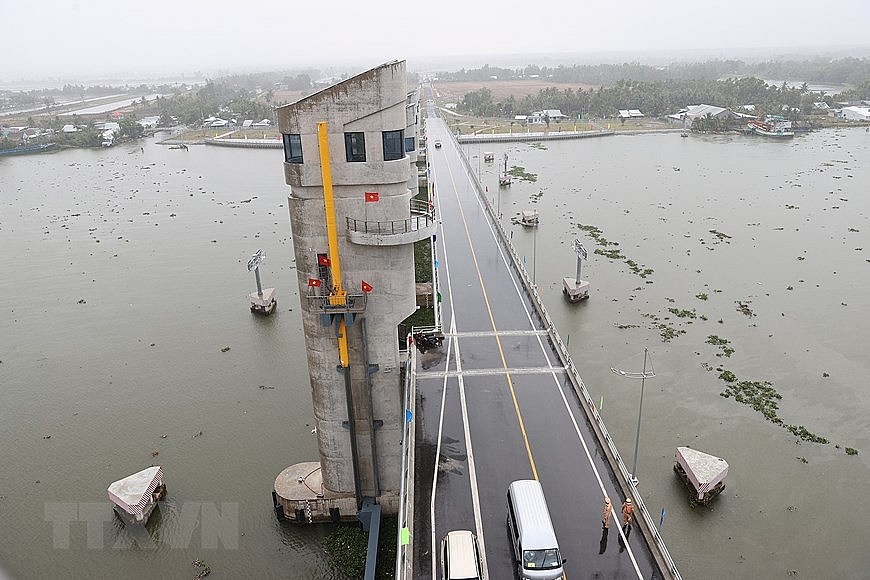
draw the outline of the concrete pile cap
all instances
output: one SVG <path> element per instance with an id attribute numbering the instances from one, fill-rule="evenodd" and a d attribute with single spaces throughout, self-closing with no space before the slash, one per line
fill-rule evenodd
<path id="1" fill-rule="evenodd" d="M 677 447 L 677 458 L 682 460 L 681 462 L 684 466 L 692 479 L 696 480 L 696 483 L 703 484 L 721 481 L 727 475 L 728 469 L 728 463 L 724 459 L 687 447 Z"/>
<path id="2" fill-rule="evenodd" d="M 146 494 L 150 496 L 151 492 L 159 485 L 162 479 L 163 470 L 161 466 L 152 466 L 134 474 L 114 482 L 108 487 L 108 491 L 110 499 L 124 509 L 130 512 L 130 508 L 140 503 Z M 124 505 L 119 504 L 117 500 L 121 501 Z"/>

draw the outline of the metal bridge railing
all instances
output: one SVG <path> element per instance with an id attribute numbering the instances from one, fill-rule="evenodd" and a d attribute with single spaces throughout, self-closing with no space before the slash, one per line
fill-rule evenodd
<path id="1" fill-rule="evenodd" d="M 656 561 L 666 574 L 673 580 L 681 580 L 681 576 L 636 486 L 631 483 L 630 475 L 593 401 L 574 364 L 570 355 L 544 305 L 538 292 L 508 236 L 505 232 L 475 173 L 454 135 L 451 135 L 458 148 L 469 180 L 474 183 L 478 195 L 482 200 L 503 244 L 508 250 L 514 266 L 519 273 L 524 286 L 530 297 L 537 314 L 545 326 L 552 344 L 566 369 L 575 391 L 580 398 L 585 412 L 603 445 L 610 463 L 620 476 L 618 479 L 626 496 L 630 495 L 636 503 L 645 525 L 639 526 L 650 544 Z"/>
<path id="2" fill-rule="evenodd" d="M 318 295 L 310 294 L 306 296 L 309 304 L 313 309 L 323 313 L 336 314 L 348 312 L 349 313 L 358 313 L 365 312 L 367 303 L 367 294 L 350 294 L 346 295 L 344 303 L 334 303 L 337 298 L 329 295 Z"/>
<path id="3" fill-rule="evenodd" d="M 409 358 L 405 364 L 405 374 L 403 400 L 404 416 L 402 435 L 402 443 L 403 447 L 399 503 L 395 577 L 399 580 L 411 580 L 413 576 L 414 493 L 415 451 L 415 430 L 416 418 L 415 411 L 416 349 L 411 344 L 407 344 Z"/>

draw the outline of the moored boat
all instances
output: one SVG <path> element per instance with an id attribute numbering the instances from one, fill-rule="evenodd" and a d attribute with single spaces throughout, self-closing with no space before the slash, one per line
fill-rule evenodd
<path id="1" fill-rule="evenodd" d="M 747 125 L 747 131 L 754 134 L 770 137 L 781 138 L 792 138 L 795 134 L 791 122 L 783 117 L 776 115 L 770 115 L 763 121 L 756 119 L 750 120 Z"/>

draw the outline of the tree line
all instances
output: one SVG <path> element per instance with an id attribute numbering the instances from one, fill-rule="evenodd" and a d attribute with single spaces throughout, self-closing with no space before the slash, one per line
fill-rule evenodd
<path id="1" fill-rule="evenodd" d="M 512 95 L 502 101 L 494 99 L 491 90 L 485 86 L 466 94 L 458 105 L 460 109 L 477 116 L 512 118 L 516 115 L 547 109 L 557 109 L 572 118 L 591 116 L 597 118 L 614 117 L 619 109 L 638 109 L 651 118 L 675 113 L 691 104 L 710 104 L 728 108 L 737 109 L 745 105 L 753 105 L 756 114 L 787 114 L 793 117 L 798 113 L 809 114 L 813 112 L 813 103 L 824 101 L 831 105 L 835 104 L 833 95 L 810 91 L 805 83 L 800 87 L 791 87 L 784 83 L 779 86 L 770 86 L 759 78 L 745 77 L 720 80 L 691 80 L 671 79 L 654 81 L 632 80 L 618 80 L 611 86 L 602 86 L 592 89 L 547 87 L 535 94 L 517 97 Z M 846 95 L 866 95 L 851 98 L 870 98 L 870 80 Z"/>
<path id="2" fill-rule="evenodd" d="M 453 72 L 439 72 L 437 76 L 441 81 L 469 81 L 510 80 L 534 78 L 545 78 L 553 82 L 611 86 L 620 80 L 629 79 L 648 82 L 672 80 L 715 80 L 748 76 L 766 79 L 795 80 L 812 82 L 858 86 L 870 78 L 870 58 L 849 58 L 832 59 L 820 57 L 806 60 L 776 60 L 749 63 L 739 60 L 713 60 L 702 62 L 678 62 L 663 66 L 644 65 L 636 62 L 616 64 L 540 66 L 532 64 L 516 69 L 485 66 L 475 69 L 463 69 Z"/>

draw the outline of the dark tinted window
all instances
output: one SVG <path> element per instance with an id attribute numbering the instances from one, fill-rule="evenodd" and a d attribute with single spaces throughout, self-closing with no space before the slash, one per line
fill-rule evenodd
<path id="1" fill-rule="evenodd" d="M 293 163 L 303 163 L 303 157 L 301 141 L 301 134 L 284 134 L 283 137 L 285 156 L 286 162 Z"/>
<path id="2" fill-rule="evenodd" d="M 366 162 L 365 141 L 365 137 L 363 132 L 349 132 L 344 134 L 345 136 L 346 158 L 348 162 Z"/>
<path id="3" fill-rule="evenodd" d="M 406 152 L 410 152 L 415 150 L 415 138 L 413 137 L 406 137 L 405 140 L 405 150 Z"/>
<path id="4" fill-rule="evenodd" d="M 404 156 L 404 130 L 400 130 L 396 131 L 383 131 L 383 138 L 384 160 L 387 161 L 402 159 Z"/>

